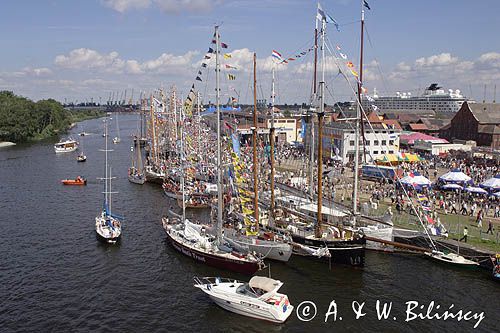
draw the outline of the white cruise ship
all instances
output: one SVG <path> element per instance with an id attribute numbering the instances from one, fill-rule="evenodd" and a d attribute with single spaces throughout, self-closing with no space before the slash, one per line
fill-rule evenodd
<path id="1" fill-rule="evenodd" d="M 418 97 L 412 96 L 411 93 L 403 93 L 397 92 L 395 96 L 378 96 L 374 91 L 373 100 L 372 102 L 367 99 L 363 99 L 362 103 L 365 110 L 371 109 L 371 105 L 376 105 L 379 112 L 395 112 L 406 111 L 410 113 L 417 113 L 425 111 L 433 111 L 437 113 L 456 113 L 460 108 L 464 101 L 473 102 L 469 100 L 461 94 L 460 90 L 455 90 L 449 89 L 447 92 L 435 83 L 426 88 L 423 95 Z"/>

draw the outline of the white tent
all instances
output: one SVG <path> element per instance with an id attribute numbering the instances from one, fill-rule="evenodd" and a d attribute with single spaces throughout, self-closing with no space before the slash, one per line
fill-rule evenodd
<path id="1" fill-rule="evenodd" d="M 447 173 L 446 173 L 439 177 L 439 180 L 444 182 L 447 183 L 462 183 L 469 182 L 471 181 L 471 177 L 467 176 L 466 174 L 462 172 L 458 169 L 454 169 Z"/>
<path id="2" fill-rule="evenodd" d="M 497 191 L 500 190 L 500 174 L 499 174 L 494 177 L 489 179 L 488 179 L 480 184 L 480 187 L 493 191 Z"/>
<path id="3" fill-rule="evenodd" d="M 421 175 L 417 174 L 411 174 L 407 176 L 406 176 L 400 180 L 400 183 L 407 185 L 416 186 L 426 187 L 431 185 L 431 181 L 427 178 Z"/>
<path id="4" fill-rule="evenodd" d="M 489 193 L 485 190 L 479 187 L 474 187 L 473 186 L 465 188 L 465 191 L 472 193 L 483 194 L 487 194 Z"/>
<path id="5" fill-rule="evenodd" d="M 464 188 L 460 185 L 452 183 L 448 184 L 446 184 L 441 187 L 442 189 L 447 190 L 454 190 L 458 189 L 459 190 L 463 190 Z"/>

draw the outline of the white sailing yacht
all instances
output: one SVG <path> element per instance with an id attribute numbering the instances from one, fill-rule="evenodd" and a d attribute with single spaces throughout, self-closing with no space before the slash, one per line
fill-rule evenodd
<path id="1" fill-rule="evenodd" d="M 113 178 L 111 175 L 111 167 L 108 171 L 108 152 L 113 151 L 108 149 L 108 129 L 107 122 L 105 119 L 104 124 L 105 149 L 100 151 L 105 152 L 105 177 L 100 179 L 104 181 L 104 192 L 103 190 L 104 197 L 103 206 L 100 214 L 95 219 L 95 229 L 97 238 L 102 241 L 109 244 L 113 244 L 120 240 L 122 231 L 122 223 L 123 217 L 112 213 L 111 206 L 111 194 L 116 193 L 111 191 L 111 182 Z"/>
<path id="2" fill-rule="evenodd" d="M 113 143 L 116 144 L 121 142 L 120 133 L 118 118 L 118 113 L 115 113 L 116 126 L 117 130 L 117 136 L 113 138 Z"/>

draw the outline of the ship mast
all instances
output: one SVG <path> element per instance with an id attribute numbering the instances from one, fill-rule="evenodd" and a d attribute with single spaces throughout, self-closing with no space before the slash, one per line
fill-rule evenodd
<path id="1" fill-rule="evenodd" d="M 363 146 L 365 149 L 364 130 L 364 124 L 362 112 L 361 108 L 362 92 L 362 84 L 363 62 L 363 42 L 364 20 L 364 3 L 365 2 L 361 1 L 361 34 L 360 43 L 361 43 L 360 50 L 360 70 L 358 84 L 358 101 L 356 111 L 355 139 L 355 159 L 354 176 L 353 199 L 353 225 L 356 226 L 356 219 L 358 214 L 357 207 L 358 194 L 359 172 L 359 153 L 360 125 L 361 127 L 361 135 L 363 139 Z M 365 162 L 366 156 L 365 151 L 363 154 L 363 159 Z"/>
<path id="2" fill-rule="evenodd" d="M 321 39 L 322 43 L 321 47 L 322 55 L 321 69 L 322 75 L 320 83 L 320 110 L 318 114 L 318 145 L 317 178 L 318 195 L 317 206 L 317 221 L 315 229 L 315 237 L 320 238 L 322 234 L 321 230 L 322 214 L 322 182 L 323 178 L 322 173 L 322 169 L 323 163 L 322 158 L 323 154 L 322 149 L 323 144 L 322 139 L 323 119 L 325 110 L 324 109 L 324 96 L 325 74 L 325 39 L 326 21 L 324 18 L 322 21 Z"/>
<path id="3" fill-rule="evenodd" d="M 309 190 L 311 199 L 315 198 L 314 197 L 314 150 L 314 121 L 313 116 L 311 113 L 309 117 L 310 125 L 310 152 L 309 175 Z M 315 22 L 316 26 L 315 25 L 314 42 L 314 63 L 313 84 L 313 88 L 312 105 L 315 103 L 317 94 L 317 60 L 318 38 L 318 21 L 316 18 Z"/>
<path id="4" fill-rule="evenodd" d="M 215 25 L 216 55 L 216 65 L 215 69 L 216 75 L 216 104 L 217 126 L 217 179 L 218 197 L 217 202 L 218 206 L 217 217 L 217 239 L 219 244 L 221 244 L 222 232 L 222 222 L 223 206 L 222 183 L 222 172 L 221 149 L 221 141 L 220 137 L 221 133 L 220 95 L 219 85 L 220 83 L 220 75 L 219 52 L 219 35 L 218 31 L 219 27 Z"/>
<path id="5" fill-rule="evenodd" d="M 275 195 L 274 190 L 275 182 L 274 184 L 275 162 L 275 158 L 274 154 L 275 146 L 275 121 L 274 117 L 275 91 L 275 65 L 273 65 L 272 72 L 272 82 L 271 105 L 271 121 L 270 134 L 269 132 L 270 138 L 270 155 L 271 169 L 270 180 L 271 194 L 270 213 L 270 217 L 269 221 L 271 226 L 275 225 L 274 224 L 275 210 Z"/>
<path id="6" fill-rule="evenodd" d="M 180 110 L 179 120 L 180 124 L 180 152 L 179 156 L 180 160 L 179 162 L 181 170 L 181 180 L 182 202 L 182 221 L 186 221 L 186 216 L 185 193 L 185 168 L 184 161 L 185 157 L 184 150 L 184 130 L 183 126 L 184 122 L 184 118 L 183 107 L 181 107 Z"/>
<path id="7" fill-rule="evenodd" d="M 253 72 L 254 94 L 254 99 L 253 122 L 252 134 L 253 146 L 253 167 L 254 189 L 254 208 L 255 230 L 252 231 L 257 232 L 259 227 L 259 221 L 258 198 L 258 171 L 257 148 L 257 141 L 258 135 L 257 131 L 258 127 L 257 110 L 257 105 L 256 82 L 256 53 L 254 53 L 253 58 L 253 66 L 254 74 Z"/>

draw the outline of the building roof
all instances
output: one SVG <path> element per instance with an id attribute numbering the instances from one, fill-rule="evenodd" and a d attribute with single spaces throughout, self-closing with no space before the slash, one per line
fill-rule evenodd
<path id="1" fill-rule="evenodd" d="M 493 124 L 479 124 L 478 129 L 478 133 L 493 134 L 500 134 L 500 124 L 497 125 Z"/>
<path id="2" fill-rule="evenodd" d="M 396 119 L 386 119 L 382 121 L 388 128 L 392 128 L 401 130 L 402 128 L 398 120 Z"/>
<path id="3" fill-rule="evenodd" d="M 450 143 L 445 139 L 444 139 L 428 135 L 423 133 L 413 132 L 412 133 L 406 134 L 402 134 L 400 135 L 400 139 L 401 143 L 405 143 L 410 145 L 414 144 L 416 140 L 421 140 L 426 142 L 437 143 Z"/>
<path id="4" fill-rule="evenodd" d="M 406 114 L 400 114 L 398 115 L 398 119 L 401 124 L 415 123 L 420 120 L 420 116 L 416 114 L 408 113 L 404 113 Z"/>
<path id="5" fill-rule="evenodd" d="M 382 122 L 381 118 L 377 113 L 376 111 L 371 111 L 366 117 L 369 122 L 373 124 L 374 123 L 380 123 Z"/>
<path id="6" fill-rule="evenodd" d="M 413 131 L 417 131 L 428 130 L 427 126 L 425 124 L 421 123 L 411 123 L 407 126 Z"/>
<path id="7" fill-rule="evenodd" d="M 479 124 L 500 124 L 500 104 L 496 103 L 467 103 L 467 105 L 476 119 L 478 120 Z"/>
<path id="8" fill-rule="evenodd" d="M 428 130 L 435 130 L 435 131 L 439 130 L 449 124 L 450 124 L 451 120 L 452 119 L 445 119 L 425 118 L 421 118 L 420 121 L 424 124 L 425 124 Z"/>

